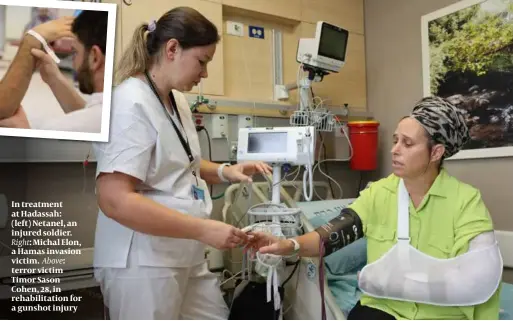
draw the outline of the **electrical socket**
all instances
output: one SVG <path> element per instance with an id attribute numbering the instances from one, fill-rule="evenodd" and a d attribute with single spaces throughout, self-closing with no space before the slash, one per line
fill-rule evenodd
<path id="1" fill-rule="evenodd" d="M 229 130 L 228 125 L 228 115 L 220 114 L 213 114 L 212 117 L 212 139 L 225 138 L 227 138 Z"/>
<path id="2" fill-rule="evenodd" d="M 236 36 L 243 37 L 244 33 L 244 26 L 242 23 L 230 21 L 227 21 L 226 29 L 227 33 L 227 34 Z"/>
<path id="3" fill-rule="evenodd" d="M 238 118 L 238 128 L 249 128 L 253 127 L 253 120 L 252 116 L 246 115 L 239 115 Z"/>

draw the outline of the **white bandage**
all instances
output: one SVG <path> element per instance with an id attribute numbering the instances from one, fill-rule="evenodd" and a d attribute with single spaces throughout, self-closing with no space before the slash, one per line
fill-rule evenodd
<path id="1" fill-rule="evenodd" d="M 472 306 L 484 303 L 495 293 L 502 280 L 503 262 L 497 240 L 493 231 L 482 233 L 470 241 L 469 249 L 466 253 L 446 259 L 431 256 L 410 245 L 409 230 L 409 196 L 402 179 L 399 184 L 398 197 L 398 212 L 397 243 L 379 259 L 363 268 L 358 279 L 360 290 L 367 295 L 380 298 L 443 306 Z"/>
<path id="2" fill-rule="evenodd" d="M 31 29 L 32 30 L 27 31 L 27 34 L 29 34 L 36 38 L 37 40 L 41 42 L 46 52 L 51 56 L 54 61 L 58 64 L 60 63 L 60 59 L 56 56 L 55 52 L 50 48 L 46 41 L 40 34 L 35 31 Z"/>
<path id="3" fill-rule="evenodd" d="M 218 168 L 217 172 L 219 179 L 223 182 L 229 182 L 229 180 L 227 180 L 223 174 L 223 170 L 225 166 L 230 166 L 230 164 L 226 163 L 222 163 Z"/>
<path id="4" fill-rule="evenodd" d="M 476 246 L 468 252 L 450 259 L 440 259 L 429 256 L 411 247 L 400 251 L 403 245 L 399 244 L 373 264 L 368 265 L 360 272 L 359 285 L 362 292 L 375 297 L 444 306 L 472 306 L 486 302 L 495 292 L 500 284 L 502 275 L 502 259 L 497 244 L 486 244 L 493 239 L 489 239 Z M 495 237 L 493 234 L 483 235 L 483 238 Z M 410 259 L 405 261 L 405 253 Z"/>

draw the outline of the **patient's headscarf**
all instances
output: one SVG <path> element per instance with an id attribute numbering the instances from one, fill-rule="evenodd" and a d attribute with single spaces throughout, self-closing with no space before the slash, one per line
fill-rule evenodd
<path id="1" fill-rule="evenodd" d="M 462 111 L 452 104 L 447 100 L 440 97 L 433 96 L 431 97 L 425 97 L 416 104 L 410 116 L 417 120 L 427 131 L 436 144 L 444 144 L 445 148 L 444 158 L 450 157 L 459 152 L 462 148 L 470 139 L 469 131 Z"/>

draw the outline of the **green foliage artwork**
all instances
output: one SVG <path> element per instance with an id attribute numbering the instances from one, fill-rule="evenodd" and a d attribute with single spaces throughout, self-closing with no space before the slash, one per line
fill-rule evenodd
<path id="1" fill-rule="evenodd" d="M 494 70 L 501 71 L 513 71 L 513 1 L 505 0 L 497 0 L 498 5 L 502 5 L 502 9 L 497 11 L 485 10 L 481 4 L 475 5 L 439 18 L 429 22 L 428 29 L 429 33 L 430 61 L 430 84 L 432 93 L 436 93 L 441 82 L 448 71 L 459 72 L 474 71 L 478 76 Z"/>
<path id="2" fill-rule="evenodd" d="M 513 0 L 461 0 L 422 17 L 422 32 L 424 95 L 437 95 L 448 99 L 463 111 L 471 139 L 453 159 L 513 156 Z"/>

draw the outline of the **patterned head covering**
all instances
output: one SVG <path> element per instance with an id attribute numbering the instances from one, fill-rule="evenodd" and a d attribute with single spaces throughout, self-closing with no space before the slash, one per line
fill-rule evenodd
<path id="1" fill-rule="evenodd" d="M 440 97 L 433 96 L 431 97 L 425 97 L 416 104 L 410 116 L 415 119 L 421 124 L 436 143 L 445 145 L 445 149 L 444 158 L 449 158 L 461 150 L 461 149 L 470 139 L 469 131 L 462 111 L 460 110 L 447 100 Z"/>

